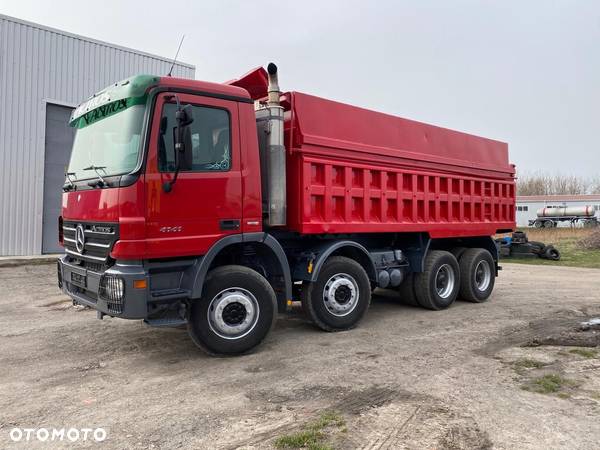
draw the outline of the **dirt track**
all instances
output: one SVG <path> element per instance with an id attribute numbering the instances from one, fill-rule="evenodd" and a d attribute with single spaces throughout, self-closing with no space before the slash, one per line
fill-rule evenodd
<path id="1" fill-rule="evenodd" d="M 458 302 L 448 311 L 432 312 L 404 305 L 388 293 L 376 296 L 368 316 L 355 331 L 331 334 L 317 331 L 298 314 L 282 318 L 264 345 L 254 354 L 236 358 L 209 358 L 196 349 L 182 329 L 151 329 L 140 323 L 113 319 L 97 320 L 93 311 L 74 309 L 55 286 L 55 265 L 0 268 L 0 448 L 19 448 L 8 437 L 13 427 L 104 427 L 108 434 L 102 448 L 270 448 L 275 438 L 290 433 L 328 409 L 338 411 L 346 422 L 345 430 L 328 430 L 329 443 L 337 448 L 395 449 L 400 448 L 597 448 L 600 441 L 600 360 L 597 355 L 581 356 L 561 344 L 600 345 L 600 331 L 576 332 L 574 326 L 586 317 L 600 316 L 600 270 L 506 265 L 490 303 L 480 305 Z M 537 377 L 555 373 L 566 381 L 557 393 L 533 393 Z M 97 447 L 92 441 L 74 445 L 67 441 L 50 443 L 21 442 L 20 447 Z M 537 361 L 536 367 L 522 367 L 522 361 Z"/>

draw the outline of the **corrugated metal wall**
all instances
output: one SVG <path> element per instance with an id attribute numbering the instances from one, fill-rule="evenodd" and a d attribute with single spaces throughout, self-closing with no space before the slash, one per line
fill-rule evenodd
<path id="1" fill-rule="evenodd" d="M 29 255 L 41 253 L 42 237 L 45 119 L 46 103 L 52 103 L 74 106 L 109 84 L 138 73 L 165 75 L 172 63 L 167 59 L 120 47 L 0 15 L 0 255 Z M 195 68 L 190 65 L 178 63 L 173 70 L 173 76 L 189 78 L 194 78 Z"/>

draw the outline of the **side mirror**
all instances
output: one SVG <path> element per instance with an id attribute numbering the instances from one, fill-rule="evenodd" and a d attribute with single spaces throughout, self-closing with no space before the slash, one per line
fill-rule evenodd
<path id="1" fill-rule="evenodd" d="M 192 161 L 192 146 L 191 129 L 190 125 L 194 122 L 191 105 L 186 105 L 176 111 L 176 119 L 177 125 L 174 131 L 175 135 L 174 141 L 175 145 L 177 166 L 178 170 L 187 170 L 191 169 Z"/>
<path id="2" fill-rule="evenodd" d="M 178 101 L 178 108 L 175 115 L 177 125 L 173 128 L 173 139 L 175 151 L 175 158 L 176 168 L 174 177 L 172 181 L 168 181 L 162 186 L 165 192 L 170 192 L 177 179 L 180 170 L 187 170 L 191 169 L 193 160 L 192 147 L 191 123 L 193 122 L 192 107 L 190 104 L 180 108 Z"/>
<path id="3" fill-rule="evenodd" d="M 179 164 L 180 166 L 180 170 L 189 170 L 192 168 L 193 156 L 192 147 L 193 149 L 191 128 L 190 125 L 186 125 L 183 129 L 183 151 L 180 155 L 180 160 Z"/>

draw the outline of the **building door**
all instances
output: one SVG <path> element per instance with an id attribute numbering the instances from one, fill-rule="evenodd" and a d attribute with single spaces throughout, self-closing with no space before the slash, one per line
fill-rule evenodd
<path id="1" fill-rule="evenodd" d="M 44 177 L 43 216 L 42 253 L 61 253 L 62 249 L 58 242 L 58 218 L 61 212 L 62 187 L 64 183 L 64 172 L 69 162 L 75 129 L 71 128 L 68 124 L 72 109 L 67 107 L 47 103 L 46 113 L 45 154 Z"/>

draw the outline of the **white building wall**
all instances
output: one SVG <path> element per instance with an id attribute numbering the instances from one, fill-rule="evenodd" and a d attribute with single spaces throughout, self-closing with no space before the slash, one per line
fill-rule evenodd
<path id="1" fill-rule="evenodd" d="M 53 103 L 72 107 L 109 84 L 139 73 L 162 75 L 167 73 L 172 62 L 168 59 L 109 44 L 5 16 L 0 14 L 0 255 L 41 254 L 42 243 L 43 187 L 45 138 L 45 115 L 47 103 Z M 194 78 L 195 66 L 177 62 L 173 71 L 173 77 Z"/>

